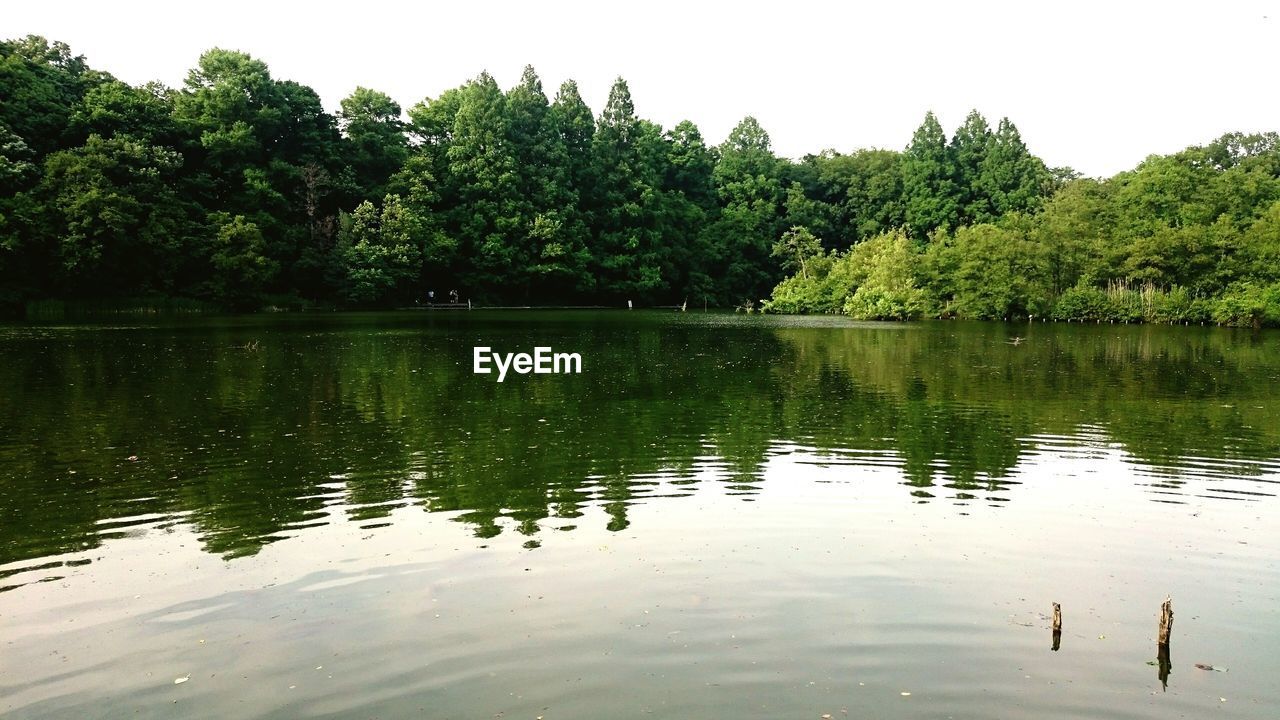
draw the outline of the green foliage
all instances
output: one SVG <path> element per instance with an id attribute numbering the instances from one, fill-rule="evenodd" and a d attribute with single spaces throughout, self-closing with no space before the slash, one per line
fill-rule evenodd
<path id="1" fill-rule="evenodd" d="M 831 248 L 842 249 L 905 224 L 905 201 L 902 170 L 902 154 L 887 150 L 861 150 L 849 155 L 833 153 L 807 157 L 804 163 L 814 169 L 805 194 L 815 198 L 819 206 L 829 209 L 827 222 L 834 239 Z"/>
<path id="2" fill-rule="evenodd" d="M 1109 186 L 1092 180 L 1078 180 L 1067 185 L 1049 201 L 1044 212 L 1038 216 L 1032 232 L 1048 263 L 1050 288 L 1053 293 L 1063 293 L 1083 279 L 1104 283 L 1117 277 L 1115 269 L 1120 261 L 1119 250 L 1112 241 L 1114 230 L 1114 207 Z"/>
<path id="3" fill-rule="evenodd" d="M 855 246 L 849 254 L 848 260 L 856 269 L 854 273 L 856 288 L 844 304 L 842 312 L 856 319 L 869 320 L 906 320 L 920 318 L 928 309 L 928 300 L 919 283 L 921 272 L 921 257 L 915 243 L 909 239 L 903 231 L 895 231 L 878 236 Z"/>
<path id="4" fill-rule="evenodd" d="M 1119 313 L 1108 295 L 1103 289 L 1087 284 L 1081 284 L 1068 289 L 1057 298 L 1052 311 L 1052 316 L 1056 319 L 1089 321 L 1114 320 Z"/>
<path id="5" fill-rule="evenodd" d="M 1006 117 L 993 130 L 975 109 L 949 137 L 931 112 L 903 150 L 824 151 L 795 162 L 776 157 L 762 124 L 748 116 L 715 148 L 690 121 L 665 129 L 638 114 L 625 79 L 617 78 L 597 118 L 570 79 L 549 100 L 532 66 L 505 92 L 488 73 L 407 109 L 380 91 L 358 86 L 331 115 L 311 88 L 273 76 L 264 61 L 217 47 L 202 54 L 180 88 L 129 85 L 90 67 L 66 45 L 31 36 L 0 42 L 0 310 L 20 310 L 29 299 L 54 298 L 106 302 L 159 295 L 212 299 L 238 309 L 256 306 L 264 297 L 290 298 L 274 304 L 400 305 L 453 289 L 481 302 L 682 304 L 755 305 L 774 287 L 770 311 L 846 312 L 865 319 L 943 315 L 988 318 L 1040 315 L 1101 320 L 1271 322 L 1259 291 L 1280 282 L 1280 135 L 1232 133 L 1172 155 L 1150 157 L 1135 169 L 1105 180 L 1084 179 L 1068 168 L 1046 168 Z"/>
<path id="6" fill-rule="evenodd" d="M 806 228 L 801 226 L 795 226 L 783 234 L 773 248 L 772 256 L 782 258 L 783 269 L 798 269 L 801 276 L 806 279 L 809 275 L 806 267 L 806 263 L 823 252 L 820 240 Z"/>
<path id="7" fill-rule="evenodd" d="M 903 157 L 902 167 L 906 222 L 916 236 L 922 237 L 936 229 L 954 228 L 959 223 L 962 200 L 955 185 L 955 172 L 952 148 L 948 147 L 945 133 L 933 113 L 928 112 L 921 126 L 916 131 Z"/>
<path id="8" fill-rule="evenodd" d="M 991 152 L 994 138 L 987 121 L 976 109 L 967 115 L 964 123 L 957 129 L 951 140 L 948 148 L 953 169 L 953 177 L 959 214 L 958 223 L 969 224 L 992 222 L 996 217 L 993 198 L 982 188 L 984 171 L 990 173 L 991 165 L 987 158 Z"/>
<path id="9" fill-rule="evenodd" d="M 661 233 L 657 223 L 661 208 L 660 188 L 664 177 L 653 164 L 655 145 L 661 142 L 659 129 L 637 117 L 628 84 L 619 77 L 610 90 L 608 100 L 598 121 L 592 147 L 592 175 L 594 187 L 589 197 L 593 212 L 592 221 L 595 228 L 592 255 L 593 274 L 607 296 L 617 300 L 639 296 L 650 298 L 663 285 Z"/>
<path id="10" fill-rule="evenodd" d="M 785 313 L 843 313 L 864 320 L 903 320 L 921 317 L 929 307 L 927 296 L 919 282 L 922 270 L 922 259 L 916 244 L 902 231 L 894 231 L 871 238 L 840 254 L 817 254 L 807 258 L 808 271 L 785 279 L 775 287 L 771 298 L 763 307 L 764 312 Z M 804 228 L 792 228 L 777 245 L 782 252 L 795 254 L 797 246 L 804 246 L 811 237 Z"/>
<path id="11" fill-rule="evenodd" d="M 976 207 L 971 204 L 969 216 L 973 222 L 989 222 L 1010 213 L 1032 213 L 1040 209 L 1046 196 L 1055 188 L 1053 176 L 1040 159 L 1032 155 L 1023 142 L 1015 125 L 1007 118 L 1002 118 L 994 134 L 990 135 L 973 184 Z"/>
<path id="12" fill-rule="evenodd" d="M 1162 289 L 1150 284 L 1134 287 L 1124 282 L 1114 282 L 1104 289 L 1081 283 L 1058 296 L 1051 313 L 1052 317 L 1058 320 L 1086 322 L 1105 322 L 1200 323 L 1210 320 L 1214 303 L 1195 295 L 1184 287 Z"/>
<path id="13" fill-rule="evenodd" d="M 1236 278 L 1269 282 L 1280 281 L 1280 200 L 1272 203 L 1241 233 L 1238 247 L 1229 259 L 1223 260 L 1230 264 L 1230 274 Z"/>
<path id="14" fill-rule="evenodd" d="M 1026 236 L 1020 227 L 984 224 L 961 228 L 940 242 L 936 240 L 929 247 L 929 259 L 934 268 L 945 268 L 950 274 L 950 282 L 935 289 L 941 313 L 976 319 L 1004 319 L 1034 315 L 1044 315 L 1050 304 L 1048 270 L 1041 247 Z"/>
<path id="15" fill-rule="evenodd" d="M 356 183 L 366 197 L 380 197 L 385 193 L 387 182 L 404 164 L 408 157 L 409 151 L 400 105 L 384 93 L 358 86 L 349 97 L 342 99 L 338 120 L 349 142 L 348 154 Z"/>
<path id="16" fill-rule="evenodd" d="M 954 230 L 963 225 L 990 223 L 1010 213 L 1031 213 L 1039 210 L 1045 197 L 1055 189 L 1053 176 L 1043 163 L 1028 151 L 1016 127 L 1008 118 L 1002 118 L 994 134 L 981 114 L 973 110 L 949 142 L 935 116 L 929 112 L 903 156 L 903 177 L 907 224 L 917 238 L 924 238 L 937 229 Z"/>
<path id="17" fill-rule="evenodd" d="M 171 90 L 155 82 L 136 88 L 120 81 L 110 80 L 90 88 L 73 110 L 68 122 L 68 134 L 81 141 L 91 135 L 108 138 L 120 135 L 127 135 L 150 143 L 176 146 L 180 141 L 180 134 L 173 118 L 174 97 Z"/>
<path id="18" fill-rule="evenodd" d="M 279 270 L 278 264 L 265 255 L 266 242 L 258 226 L 239 215 L 233 217 L 221 212 L 210 218 L 214 234 L 210 259 L 211 268 L 209 284 L 210 295 L 216 301 L 236 310 L 253 309 L 258 304 L 263 290 Z"/>
<path id="19" fill-rule="evenodd" d="M 1217 323 L 1256 326 L 1278 324 L 1268 293 L 1280 280 L 1280 139 L 1275 135 L 1227 135 L 1206 146 L 1148 160 L 1134 170 L 1104 181 L 1071 177 L 1071 172 L 1051 171 L 1027 151 L 1011 122 L 1003 120 L 994 134 L 986 131 L 980 115 L 973 113 L 947 146 L 935 120 L 928 118 L 902 160 L 908 225 L 923 247 L 919 265 L 898 269 L 898 278 L 923 290 L 923 315 L 991 319 L 1038 317 L 1090 322 Z M 801 275 L 781 282 L 768 308 L 777 311 L 829 311 L 830 303 Z M 963 200 L 960 226 L 954 227 L 934 212 L 947 197 L 940 167 L 950 152 L 955 190 Z M 823 197 L 823 173 L 848 163 L 837 156 L 807 157 L 808 183 Z M 886 305 L 854 300 L 862 285 L 857 279 L 846 290 L 845 307 L 858 317 L 898 316 L 880 311 Z M 912 205 L 914 192 L 929 201 Z"/>
<path id="20" fill-rule="evenodd" d="M 774 243 L 785 226 L 784 204 L 786 196 L 780 175 L 781 162 L 772 152 L 768 135 L 754 117 L 747 117 L 738 124 L 719 148 L 719 159 L 713 174 L 720 202 L 720 216 L 705 230 L 704 241 L 709 247 L 709 254 L 723 270 L 720 299 L 734 303 L 761 298 L 779 278 L 771 259 Z"/>
<path id="21" fill-rule="evenodd" d="M 1212 311 L 1212 317 L 1218 323 L 1237 326 L 1255 327 L 1280 325 L 1280 284 L 1273 283 L 1265 285 L 1249 282 L 1244 282 L 1231 286 L 1215 304 Z"/>
<path id="22" fill-rule="evenodd" d="M 79 148 L 53 153 L 45 162 L 41 193 L 48 198 L 49 222 L 59 239 L 56 251 L 67 293 L 77 293 L 76 288 L 90 282 L 97 292 L 106 289 L 167 291 L 165 280 L 173 281 L 176 268 L 185 261 L 185 238 L 189 231 L 185 202 L 173 188 L 182 159 L 177 151 L 135 140 L 126 135 L 106 139 L 94 134 Z"/>
<path id="23" fill-rule="evenodd" d="M 519 85 L 507 94 L 507 135 L 516 163 L 519 220 L 529 261 L 525 269 L 529 296 L 546 297 L 563 293 L 567 289 L 580 291 L 590 287 L 585 271 L 590 261 L 588 228 L 580 208 L 580 194 L 571 184 L 568 147 L 537 75 L 532 67 L 526 67 Z"/>
<path id="24" fill-rule="evenodd" d="M 90 71 L 81 56 L 74 56 L 68 46 L 59 42 L 50 43 L 45 38 L 30 35 L 22 39 L 0 41 L 0 114 L 0 122 L 27 144 L 37 159 L 67 146 L 68 126 L 75 108 L 87 90 L 100 80 L 100 76 Z"/>
<path id="25" fill-rule="evenodd" d="M 848 260 L 847 254 L 839 255 L 824 254 L 813 258 L 809 264 L 810 276 L 793 275 L 782 280 L 774 289 L 770 298 L 761 309 L 765 312 L 788 314 L 828 314 L 842 312 L 845 302 L 855 285 L 853 266 Z"/>
<path id="26" fill-rule="evenodd" d="M 356 305 L 368 305 L 407 298 L 407 290 L 422 271 L 422 252 L 416 240 L 422 236 L 421 222 L 412 210 L 406 207 L 398 195 L 387 195 L 380 212 L 369 200 L 361 203 L 352 214 L 342 214 L 334 254 L 334 271 L 339 277 L 338 282 L 343 300 Z"/>

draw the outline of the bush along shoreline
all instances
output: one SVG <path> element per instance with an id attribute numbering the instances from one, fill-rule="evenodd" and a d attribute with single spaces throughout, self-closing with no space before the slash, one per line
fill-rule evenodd
<path id="1" fill-rule="evenodd" d="M 1178 285 L 1162 286 L 1151 280 L 1142 282 L 1112 277 L 1103 285 L 1087 276 L 1076 277 L 1074 284 L 1061 290 L 1054 288 L 1044 246 L 994 226 L 978 226 L 935 237 L 927 245 L 914 242 L 902 231 L 887 232 L 841 253 L 816 252 L 804 260 L 804 269 L 780 282 L 762 306 L 763 312 L 790 314 L 843 314 L 858 320 L 912 320 L 932 318 L 987 320 L 1038 320 L 1109 323 L 1210 324 L 1255 328 L 1280 326 L 1280 284 L 1269 267 L 1242 274 L 1211 291 Z M 1274 218 L 1259 220 L 1260 232 L 1274 236 L 1279 227 Z M 790 252 L 780 241 L 779 254 Z"/>
<path id="2" fill-rule="evenodd" d="M 779 313 L 841 313 L 861 320 L 896 320 L 944 317 L 990 320 L 1027 319 L 1091 322 L 1210 324 L 1249 327 L 1280 326 L 1280 147 L 1275 134 L 1255 136 L 1228 135 L 1205 147 L 1194 147 L 1172 156 L 1153 156 L 1134 170 L 1105 180 L 1075 179 L 1051 196 L 1036 213 L 1010 212 L 992 222 L 936 228 L 923 236 L 906 227 L 878 234 L 843 251 L 832 251 L 806 228 L 794 227 L 774 245 L 774 254 L 792 274 L 777 285 L 762 310 Z"/>

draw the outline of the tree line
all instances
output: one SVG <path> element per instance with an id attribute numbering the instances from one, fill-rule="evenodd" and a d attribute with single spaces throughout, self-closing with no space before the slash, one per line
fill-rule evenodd
<path id="1" fill-rule="evenodd" d="M 989 317 L 1044 312 L 1068 297 L 1092 308 L 1117 285 L 1204 298 L 1240 281 L 1240 272 L 1205 267 L 1203 242 L 1189 237 L 1187 220 L 1212 228 L 1229 204 L 1234 231 L 1245 234 L 1276 198 L 1276 136 L 1227 136 L 1211 147 L 1192 150 L 1214 156 L 1202 162 L 1180 156 L 1151 159 L 1137 170 L 1106 181 L 1080 179 L 1069 169 L 1051 169 L 1031 153 L 1007 118 L 993 129 L 975 110 L 950 139 L 930 113 L 904 150 L 829 151 L 792 161 L 773 154 L 768 134 L 753 117 L 744 118 L 721 145 L 709 145 L 692 121 L 666 129 L 638 115 L 625 80 L 618 78 L 597 116 L 570 80 L 549 96 L 532 67 L 507 91 L 486 73 L 404 110 L 387 94 L 360 86 L 329 114 L 311 87 L 273 77 L 265 63 L 242 52 L 214 49 L 203 54 L 180 88 L 128 85 L 90 66 L 65 45 L 31 36 L 0 43 L 0 307 L 15 309 L 37 299 L 178 298 L 237 310 L 272 305 L 391 306 L 445 298 L 450 291 L 485 304 L 684 303 L 751 307 L 773 294 L 768 309 L 793 312 L 843 311 L 867 273 L 912 290 L 905 306 L 853 314 L 880 317 L 944 314 Z M 983 267 L 990 245 L 1009 256 L 1011 278 L 1032 289 L 980 308 L 965 295 L 962 267 Z M 899 237 L 900 266 L 868 261 Z M 1214 200 L 1202 199 L 1201 176 L 1216 178 Z"/>
<path id="2" fill-rule="evenodd" d="M 1205 323 L 1247 326 L 1280 325 L 1280 136 L 1273 132 L 1258 134 L 1229 133 L 1209 143 L 1166 156 L 1151 156 L 1134 169 L 1107 179 L 1077 178 L 1066 172 L 1049 173 L 1051 192 L 1031 193 L 1045 172 L 1032 161 L 1016 164 L 992 163 L 990 157 L 1002 154 L 999 130 L 990 134 L 974 114 L 948 143 L 935 123 L 927 121 L 903 156 L 903 163 L 928 163 L 934 183 L 919 202 L 893 221 L 875 224 L 857 245 L 842 251 L 815 235 L 812 224 L 792 227 L 782 235 L 773 250 L 792 274 L 775 288 L 764 310 L 787 313 L 843 313 L 859 319 L 907 319 L 934 317 L 988 319 L 1039 318 L 1071 321 Z M 1008 182 L 1007 168 L 1016 168 L 1021 181 Z M 910 208 L 912 191 L 902 187 Z"/>

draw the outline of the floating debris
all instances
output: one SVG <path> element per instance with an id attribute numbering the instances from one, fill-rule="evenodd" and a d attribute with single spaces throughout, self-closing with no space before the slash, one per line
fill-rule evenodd
<path id="1" fill-rule="evenodd" d="M 176 685 L 184 683 L 190 680 L 190 675 L 189 672 L 186 676 L 179 677 L 174 680 L 174 684 Z"/>
<path id="2" fill-rule="evenodd" d="M 1222 672 L 1228 672 L 1228 668 L 1215 666 L 1209 664 L 1199 663 L 1195 663 L 1194 666 L 1199 669 L 1207 671 Z"/>

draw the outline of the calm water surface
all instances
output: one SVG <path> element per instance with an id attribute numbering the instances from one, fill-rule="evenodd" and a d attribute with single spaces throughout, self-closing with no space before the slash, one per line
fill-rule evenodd
<path id="1" fill-rule="evenodd" d="M 939 323 L 861 324 L 838 319 L 631 312 L 475 312 L 196 319 L 173 324 L 0 325 L 0 714 L 11 717 L 821 718 L 1278 718 L 1280 707 L 1280 334 L 1193 328 Z M 526 352 L 538 344 L 583 354 L 582 375 L 473 376 L 471 346 Z M 1171 594 L 1176 615 L 1167 688 L 1155 663 L 1156 610 Z M 1062 647 L 1050 650 L 1050 603 L 1063 605 Z"/>

